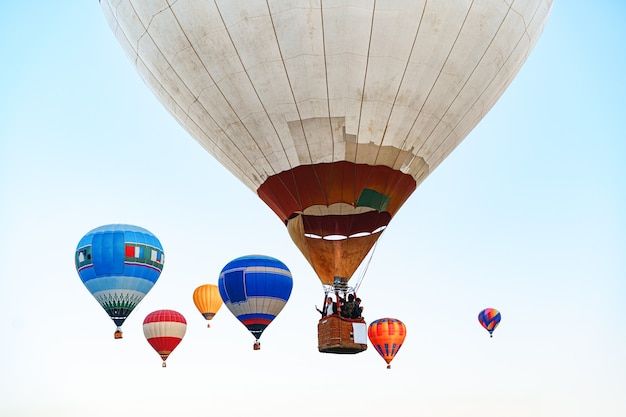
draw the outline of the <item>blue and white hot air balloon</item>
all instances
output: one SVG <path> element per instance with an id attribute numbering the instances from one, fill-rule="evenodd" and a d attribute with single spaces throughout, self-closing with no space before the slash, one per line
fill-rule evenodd
<path id="1" fill-rule="evenodd" d="M 75 255 L 75 265 L 80 278 L 89 291 L 101 305 L 117 326 L 114 336 L 118 339 L 122 338 L 121 326 L 132 311 L 151 289 L 160 276 L 164 263 L 164 253 L 160 241 L 149 231 L 141 227 L 124 224 L 112 224 L 99 227 L 88 232 L 78 243 Z"/>
<path id="2" fill-rule="evenodd" d="M 259 340 L 263 332 L 281 311 L 289 299 L 293 286 L 291 272 L 284 263 L 274 258 L 261 255 L 249 255 L 232 260 L 222 270 L 218 282 L 219 292 L 225 305 L 231 312 L 256 338 L 254 350 L 261 349 Z"/>

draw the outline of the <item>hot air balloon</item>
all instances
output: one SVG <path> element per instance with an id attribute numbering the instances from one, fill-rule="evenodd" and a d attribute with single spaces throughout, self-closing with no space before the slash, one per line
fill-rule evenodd
<path id="1" fill-rule="evenodd" d="M 195 305 L 198 310 L 207 321 L 212 320 L 212 319 L 222 306 L 223 302 L 218 289 L 217 285 L 211 284 L 205 284 L 195 288 L 193 295 L 193 300 Z M 210 323 L 207 323 L 207 327 L 210 327 Z"/>
<path id="2" fill-rule="evenodd" d="M 387 364 L 387 368 L 390 369 L 390 364 L 398 352 L 402 345 L 406 336 L 406 326 L 400 320 L 392 318 L 382 318 L 372 322 L 368 328 L 368 336 L 370 341 L 377 351 Z"/>
<path id="3" fill-rule="evenodd" d="M 143 332 L 148 342 L 161 357 L 163 361 L 161 366 L 166 368 L 166 360 L 172 352 L 180 343 L 186 332 L 186 321 L 183 315 L 173 310 L 164 309 L 155 311 L 147 315 L 143 323 Z"/>
<path id="4" fill-rule="evenodd" d="M 318 2 L 306 0 L 190 1 L 166 3 L 143 0 L 101 0 L 102 9 L 114 33 L 147 85 L 190 135 L 265 202 L 285 225 L 291 238 L 315 271 L 326 293 L 338 289 L 344 293 L 359 284 L 348 283 L 399 209 L 416 189 L 485 116 L 512 81 L 533 48 L 545 25 L 554 0 L 418 1 L 414 0 Z"/>
<path id="5" fill-rule="evenodd" d="M 75 265 L 80 278 L 89 291 L 101 305 L 117 326 L 114 336 L 117 340 L 122 338 L 121 326 L 132 311 L 150 290 L 158 279 L 164 264 L 164 253 L 160 242 L 152 233 L 141 227 L 124 224 L 112 224 L 99 227 L 90 231 L 79 241 L 75 254 Z"/>
<path id="6" fill-rule="evenodd" d="M 488 331 L 491 337 L 493 337 L 493 332 L 496 328 L 501 320 L 501 316 L 500 312 L 496 309 L 492 308 L 486 308 L 480 312 L 478 316 L 478 320 L 483 327 Z"/>
<path id="7" fill-rule="evenodd" d="M 252 334 L 256 339 L 254 346 L 255 351 L 260 349 L 260 337 L 269 324 L 273 321 L 283 308 L 289 299 L 293 285 L 292 275 L 286 265 L 277 259 L 261 255 L 250 255 L 237 258 L 228 263 L 222 270 L 218 282 L 219 291 L 225 305 L 231 312 Z"/>

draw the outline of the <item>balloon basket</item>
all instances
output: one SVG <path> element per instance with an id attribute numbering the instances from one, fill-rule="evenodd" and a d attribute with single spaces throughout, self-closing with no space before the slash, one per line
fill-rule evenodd
<path id="1" fill-rule="evenodd" d="M 318 350 L 323 353 L 346 354 L 357 354 L 367 349 L 367 326 L 364 319 L 346 319 L 336 315 L 328 316 L 321 319 L 318 324 Z"/>
<path id="2" fill-rule="evenodd" d="M 260 350 L 260 342 L 256 341 L 258 342 L 255 342 L 253 346 L 253 350 Z"/>
<path id="3" fill-rule="evenodd" d="M 114 339 L 122 339 L 123 337 L 122 331 L 118 330 L 116 331 L 115 331 L 114 335 Z"/>
<path id="4" fill-rule="evenodd" d="M 162 363 L 162 367 L 165 368 L 166 366 L 166 362 L 165 361 Z"/>

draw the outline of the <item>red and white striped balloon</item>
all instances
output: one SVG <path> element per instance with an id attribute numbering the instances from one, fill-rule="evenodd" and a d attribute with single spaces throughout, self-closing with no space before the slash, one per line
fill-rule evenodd
<path id="1" fill-rule="evenodd" d="M 183 315 L 173 310 L 158 310 L 151 313 L 144 319 L 143 326 L 144 334 L 147 340 L 154 349 L 161 357 L 163 361 L 162 366 L 166 368 L 166 361 L 168 357 L 181 341 L 186 332 L 186 321 Z"/>

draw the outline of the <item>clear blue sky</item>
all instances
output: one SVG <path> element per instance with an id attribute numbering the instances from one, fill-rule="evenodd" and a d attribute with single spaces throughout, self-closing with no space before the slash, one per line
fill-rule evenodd
<path id="1" fill-rule="evenodd" d="M 450 157 L 419 187 L 382 236 L 360 290 L 367 321 L 389 316 L 404 320 L 408 329 L 407 340 L 389 370 L 373 348 L 353 357 L 317 353 L 316 310 L 323 297 L 321 285 L 273 212 L 198 146 L 158 103 L 127 60 L 106 23 L 96 0 L 64 2 L 3 2 L 0 8 L 0 297 L 3 325 L 0 346 L 0 415 L 16 417 L 144 415 L 320 416 L 333 407 L 352 407 L 359 416 L 389 415 L 547 417 L 626 416 L 626 332 L 626 27 L 626 5 L 620 1 L 556 1 L 548 25 L 531 56 L 501 100 Z M 72 261 L 77 242 L 89 230 L 108 223 L 131 223 L 147 228 L 161 240 L 167 257 L 162 278 L 125 323 L 125 339 L 113 341 L 114 325 L 80 282 Z M 195 286 L 216 281 L 222 266 L 235 257 L 254 253 L 274 256 L 289 265 L 295 279 L 291 300 L 263 335 L 261 351 L 252 351 L 253 336 L 223 307 L 208 329 L 190 299 Z M 188 317 L 187 335 L 162 370 L 158 356 L 145 340 L 140 326 L 147 313 L 160 308 L 173 308 Z M 498 307 L 504 317 L 492 340 L 475 319 L 483 307 Z M 352 375 L 356 385 L 337 394 L 332 393 L 341 375 Z"/>

